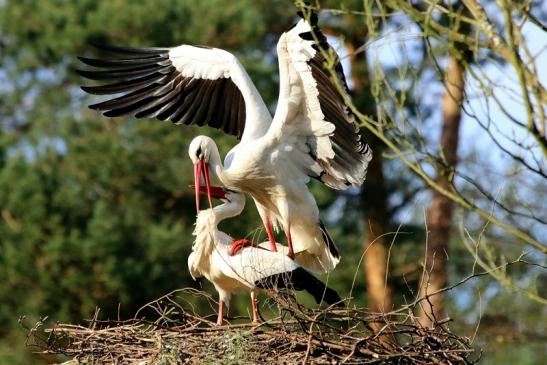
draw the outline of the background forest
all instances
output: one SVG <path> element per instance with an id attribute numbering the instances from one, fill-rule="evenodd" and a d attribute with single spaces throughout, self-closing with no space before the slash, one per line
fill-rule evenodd
<path id="1" fill-rule="evenodd" d="M 364 187 L 338 193 L 314 182 L 310 185 L 329 230 L 342 253 L 342 263 L 325 280 L 344 297 L 353 297 L 351 304 L 382 312 L 411 303 L 424 325 L 447 316 L 453 318 L 453 331 L 474 339 L 475 347 L 484 349 L 483 364 L 538 364 L 547 356 L 547 278 L 546 265 L 547 209 L 546 158 L 547 6 L 544 1 L 454 1 L 311 1 L 321 12 L 319 24 L 341 56 L 351 90 L 352 106 L 375 154 Z M 185 263 L 191 248 L 195 211 L 191 189 L 192 167 L 187 152 L 189 141 L 200 133 L 214 137 L 224 154 L 238 141 L 209 129 L 175 126 L 167 122 L 129 118 L 106 118 L 86 107 L 100 98 L 88 96 L 79 88 L 84 82 L 74 71 L 82 66 L 76 57 L 98 55 L 91 43 L 163 47 L 184 44 L 207 45 L 230 50 L 242 61 L 273 113 L 276 104 L 278 71 L 275 47 L 279 35 L 297 21 L 293 1 L 200 0 L 0 1 L 0 364 L 49 362 L 25 349 L 25 333 L 18 321 L 23 314 L 28 325 L 47 315 L 49 321 L 79 323 L 91 317 L 98 306 L 103 318 L 130 317 L 145 303 L 180 287 L 212 288 L 192 282 Z M 266 238 L 250 200 L 244 214 L 221 227 L 237 237 Z M 246 296 L 236 299 L 231 314 L 247 314 Z M 414 300 L 441 291 L 427 300 Z"/>

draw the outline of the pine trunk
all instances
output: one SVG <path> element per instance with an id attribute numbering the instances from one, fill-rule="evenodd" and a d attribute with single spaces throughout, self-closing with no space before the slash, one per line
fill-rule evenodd
<path id="1" fill-rule="evenodd" d="M 424 274 L 421 280 L 420 297 L 432 294 L 446 286 L 448 281 L 447 270 L 447 262 L 453 217 L 453 204 L 451 200 L 434 190 L 432 203 L 427 212 L 428 240 L 426 251 L 426 258 Z M 445 189 L 451 190 L 451 177 L 457 163 L 457 153 L 459 138 L 459 129 L 461 117 L 461 109 L 464 97 L 465 73 L 465 68 L 456 58 L 451 57 L 445 73 L 445 93 L 442 100 L 443 116 L 440 143 L 441 152 L 445 163 L 437 172 L 437 183 Z M 442 294 L 436 294 L 421 302 L 419 314 L 420 322 L 425 326 L 431 326 L 435 320 L 439 320 L 445 315 L 444 308 L 444 298 Z"/>
<path id="2" fill-rule="evenodd" d="M 366 139 L 373 151 L 373 158 L 368 169 L 367 178 L 360 193 L 364 208 L 364 228 L 365 232 L 364 251 L 364 274 L 367 291 L 369 309 L 374 312 L 389 312 L 392 308 L 392 289 L 388 281 L 388 251 L 389 243 L 388 238 L 384 235 L 389 229 L 389 219 L 387 211 L 387 194 L 385 188 L 383 169 L 382 144 L 376 137 L 369 133 Z M 366 41 L 366 34 L 357 32 L 346 39 L 346 46 L 350 54 L 351 70 L 351 75 L 353 83 L 353 99 L 359 109 L 368 115 L 373 116 L 375 112 L 375 103 L 370 91 L 371 84 L 367 60 L 365 51 L 356 55 L 352 53 Z"/>

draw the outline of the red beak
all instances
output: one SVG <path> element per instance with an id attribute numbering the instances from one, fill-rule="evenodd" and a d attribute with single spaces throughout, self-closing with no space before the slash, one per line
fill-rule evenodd
<path id="1" fill-rule="evenodd" d="M 212 186 L 210 188 L 210 192 L 212 197 L 218 199 L 227 199 L 226 196 L 226 189 L 222 187 Z M 203 194 L 207 194 L 207 190 L 205 186 L 200 186 L 199 189 L 199 193 Z M 190 188 L 195 189 L 195 185 L 190 185 Z"/>
<path id="2" fill-rule="evenodd" d="M 211 208 L 213 207 L 212 202 L 212 195 L 210 182 L 209 171 L 209 167 L 207 163 L 200 159 L 198 163 L 194 165 L 194 178 L 195 186 L 200 186 L 200 189 L 196 189 L 196 197 L 195 195 L 196 203 L 196 208 L 199 213 L 200 207 L 199 191 L 201 188 L 201 183 L 200 185 L 202 174 L 205 182 L 205 186 L 208 198 L 209 203 Z"/>
<path id="3" fill-rule="evenodd" d="M 212 197 L 219 199 L 227 199 L 226 196 L 226 191 L 224 188 L 220 187 L 212 186 L 209 191 Z M 201 193 L 205 193 L 206 191 L 203 186 L 200 186 L 200 191 Z"/>

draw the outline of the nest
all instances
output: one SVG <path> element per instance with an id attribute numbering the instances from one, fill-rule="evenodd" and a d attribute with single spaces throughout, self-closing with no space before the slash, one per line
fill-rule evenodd
<path id="1" fill-rule="evenodd" d="M 278 293 L 265 303 L 274 309 L 275 316 L 258 324 L 248 323 L 248 319 L 232 318 L 229 325 L 217 326 L 212 316 L 199 316 L 190 304 L 181 302 L 191 296 L 207 302 L 212 308 L 216 308 L 216 303 L 209 295 L 194 289 L 179 289 L 146 305 L 130 320 L 99 320 L 97 313 L 87 326 L 60 324 L 45 329 L 42 321 L 29 329 L 28 345 L 33 347 L 35 351 L 44 354 L 63 354 L 81 364 L 231 364 L 407 364 L 474 364 L 480 356 L 472 347 L 469 340 L 455 335 L 448 328 L 448 320 L 437 322 L 434 328 L 424 328 L 418 324 L 410 311 L 395 311 L 388 314 L 373 314 L 362 308 L 339 308 L 311 309 L 300 306 L 289 293 Z M 155 321 L 147 320 L 154 313 Z"/>

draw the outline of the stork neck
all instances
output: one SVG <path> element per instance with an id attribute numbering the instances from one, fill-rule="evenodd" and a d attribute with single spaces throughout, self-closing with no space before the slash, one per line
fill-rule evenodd
<path id="1" fill-rule="evenodd" d="M 239 215 L 242 211 L 244 207 L 244 200 L 238 198 L 231 201 L 215 207 L 213 209 L 215 216 L 215 224 L 219 224 L 222 220 L 233 217 Z"/>
<path id="2" fill-rule="evenodd" d="M 223 172 L 224 168 L 222 164 L 218 147 L 216 144 L 212 144 L 211 147 L 210 151 L 210 155 L 208 161 L 210 169 L 214 175 L 216 175 L 218 179 L 219 178 L 218 174 Z"/>

